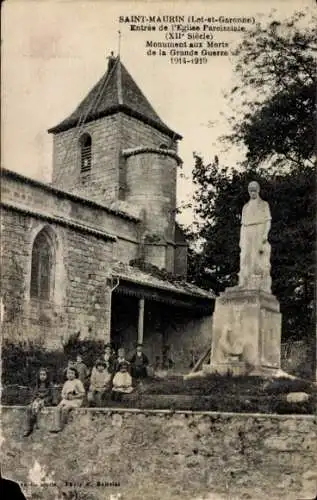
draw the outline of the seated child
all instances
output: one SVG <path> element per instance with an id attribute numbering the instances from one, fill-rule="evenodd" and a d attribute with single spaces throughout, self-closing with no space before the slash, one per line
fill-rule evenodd
<path id="1" fill-rule="evenodd" d="M 35 389 L 33 393 L 33 398 L 31 404 L 27 407 L 26 414 L 26 427 L 23 436 L 25 437 L 31 434 L 37 421 L 38 414 L 44 406 L 51 406 L 53 398 L 52 387 L 49 378 L 47 370 L 45 368 L 41 368 L 38 373 L 36 383 Z"/>
<path id="2" fill-rule="evenodd" d="M 115 400 L 120 401 L 123 393 L 127 394 L 133 392 L 132 382 L 132 378 L 128 370 L 129 366 L 127 362 L 121 362 L 119 371 L 114 375 L 112 385 L 113 383 L 112 390 L 112 399 Z"/>
<path id="3" fill-rule="evenodd" d="M 130 363 L 126 360 L 125 355 L 125 349 L 123 348 L 119 348 L 118 351 L 118 356 L 115 362 L 114 368 L 114 372 L 119 372 L 121 364 L 124 363 L 127 365 L 127 370 L 130 371 Z"/>
<path id="4" fill-rule="evenodd" d="M 71 410 L 78 407 L 82 406 L 85 394 L 85 390 L 83 385 L 78 376 L 78 372 L 76 368 L 70 367 L 67 371 L 67 380 L 64 384 L 62 390 L 62 398 L 61 402 L 57 406 L 54 418 L 55 422 L 55 426 L 50 432 L 58 432 L 62 430 L 64 426 L 67 422 L 68 415 Z"/>
<path id="5" fill-rule="evenodd" d="M 147 366 L 149 365 L 149 361 L 147 357 L 143 352 L 143 348 L 142 344 L 138 344 L 136 348 L 136 352 L 132 357 L 130 361 L 131 365 L 131 373 L 132 377 L 137 378 L 135 379 L 146 378 L 147 376 Z"/>
<path id="6" fill-rule="evenodd" d="M 96 361 L 95 365 L 92 370 L 90 381 L 90 385 L 88 395 L 88 400 L 89 404 L 94 403 L 98 406 L 101 406 L 102 399 L 106 392 L 110 390 L 111 384 L 112 372 L 110 368 L 110 363 L 100 359 Z"/>
<path id="7" fill-rule="evenodd" d="M 79 380 L 83 383 L 84 387 L 87 382 L 89 375 L 89 370 L 86 365 L 83 361 L 81 354 L 77 354 L 75 366 L 78 372 L 78 376 Z"/>

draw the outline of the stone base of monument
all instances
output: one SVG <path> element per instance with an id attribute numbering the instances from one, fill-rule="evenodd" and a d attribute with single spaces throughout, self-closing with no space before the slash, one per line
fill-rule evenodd
<path id="1" fill-rule="evenodd" d="M 206 375 L 206 374 L 215 373 L 222 375 L 228 375 L 237 376 L 246 375 L 250 376 L 273 377 L 277 377 L 296 378 L 279 369 L 264 366 L 252 367 L 245 363 L 241 362 L 242 363 L 216 363 L 204 364 L 202 368 L 202 373 Z"/>
<path id="2" fill-rule="evenodd" d="M 281 319 L 279 303 L 274 295 L 261 290 L 234 287 L 225 290 L 216 300 L 215 309 L 213 317 L 213 331 L 210 364 L 203 365 L 203 372 L 208 373 L 216 373 L 224 374 L 229 373 L 233 375 L 274 376 L 280 372 Z"/>
<path id="3" fill-rule="evenodd" d="M 229 362 L 219 363 L 213 362 L 213 363 L 203 365 L 203 373 L 217 373 L 223 375 L 232 374 L 230 375 L 236 376 L 250 374 L 250 370 L 246 363 L 240 362 Z"/>

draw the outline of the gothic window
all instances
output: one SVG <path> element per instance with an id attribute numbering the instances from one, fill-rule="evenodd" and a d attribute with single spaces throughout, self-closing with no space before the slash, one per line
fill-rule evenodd
<path id="1" fill-rule="evenodd" d="M 50 300 L 53 281 L 53 260 L 54 252 L 52 243 L 46 231 L 42 230 L 36 237 L 34 241 L 32 252 L 31 277 L 30 288 L 30 293 L 31 297 L 43 300 Z"/>
<path id="2" fill-rule="evenodd" d="M 80 160 L 81 172 L 87 172 L 91 170 L 91 153 L 92 141 L 91 137 L 88 133 L 84 133 L 80 138 L 79 140 L 80 152 Z"/>

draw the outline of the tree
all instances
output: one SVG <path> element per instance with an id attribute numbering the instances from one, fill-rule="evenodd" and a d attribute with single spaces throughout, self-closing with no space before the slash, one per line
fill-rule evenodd
<path id="1" fill-rule="evenodd" d="M 313 165 L 315 141 L 316 104 L 316 69 L 317 33 L 315 29 L 317 18 L 309 12 L 297 12 L 289 19 L 282 23 L 272 20 L 268 26 L 257 25 L 254 31 L 249 31 L 234 53 L 236 57 L 234 71 L 240 82 L 231 91 L 229 98 L 231 106 L 235 111 L 229 119 L 233 130 L 226 138 L 230 145 L 243 143 L 247 148 L 247 166 L 256 166 L 266 161 L 272 169 L 283 168 L 289 169 L 301 165 Z"/>
<path id="2" fill-rule="evenodd" d="M 230 99 L 240 95 L 240 113 L 231 118 L 233 130 L 225 139 L 230 145 L 243 144 L 247 150 L 245 161 L 238 168 L 220 167 L 218 158 L 208 165 L 196 154 L 193 178 L 196 188 L 194 199 L 194 211 L 201 221 L 193 232 L 194 241 L 200 241 L 201 251 L 190 253 L 190 278 L 201 286 L 213 289 L 218 292 L 237 283 L 237 275 L 239 268 L 239 231 L 242 206 L 248 200 L 247 185 L 252 180 L 258 180 L 261 187 L 261 196 L 270 203 L 273 222 L 270 235 L 273 291 L 281 303 L 284 338 L 295 338 L 312 337 L 315 333 L 314 306 L 315 232 L 316 198 L 315 187 L 315 173 L 313 165 L 314 140 L 314 100 L 315 72 L 313 51 L 317 45 L 315 32 L 311 29 L 306 16 L 298 13 L 282 24 L 272 21 L 268 27 L 259 26 L 243 40 L 237 51 L 236 73 L 241 76 L 241 84 L 232 90 Z M 305 28 L 299 27 L 305 20 Z"/>

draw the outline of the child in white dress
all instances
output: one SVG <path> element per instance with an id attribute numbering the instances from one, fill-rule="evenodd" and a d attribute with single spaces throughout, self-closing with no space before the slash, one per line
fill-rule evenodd
<path id="1" fill-rule="evenodd" d="M 128 371 L 129 365 L 127 362 L 123 362 L 120 364 L 119 371 L 115 375 L 113 379 L 112 394 L 112 400 L 121 401 L 123 393 L 127 394 L 133 391 L 132 381 L 132 377 Z"/>
<path id="2" fill-rule="evenodd" d="M 97 406 L 102 406 L 102 401 L 108 391 L 110 392 L 111 388 L 111 384 L 112 374 L 110 368 L 110 363 L 102 359 L 98 359 L 95 364 L 92 370 L 89 389 L 87 397 L 89 404 L 94 404 Z"/>
<path id="3" fill-rule="evenodd" d="M 82 383 L 78 377 L 78 373 L 77 369 L 73 367 L 69 367 L 67 371 L 67 379 L 63 386 L 61 395 L 62 399 L 58 405 L 56 409 L 55 416 L 55 425 L 51 432 L 58 432 L 62 430 L 67 421 L 69 413 L 73 408 L 77 408 L 82 406 L 85 395 L 85 391 L 84 387 Z"/>

